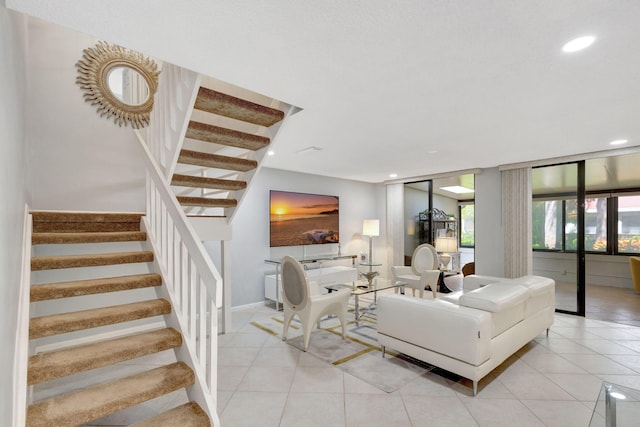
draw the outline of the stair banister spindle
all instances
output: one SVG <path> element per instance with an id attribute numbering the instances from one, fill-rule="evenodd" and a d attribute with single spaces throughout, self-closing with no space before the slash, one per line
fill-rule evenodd
<path id="1" fill-rule="evenodd" d="M 199 335 L 199 359 L 203 366 L 206 366 L 207 355 L 206 352 L 208 342 L 207 341 L 207 308 L 206 287 L 202 281 L 200 280 L 198 288 L 199 292 L 199 324 L 200 328 Z"/>
<path id="2" fill-rule="evenodd" d="M 210 299 L 208 305 L 208 312 L 211 314 L 208 318 L 209 330 L 208 345 L 213 349 L 214 335 L 218 336 L 217 335 L 217 308 L 213 303 L 214 299 Z M 206 363 L 208 367 L 207 383 L 210 388 L 217 388 L 217 370 L 214 364 L 217 363 L 216 358 L 214 352 L 209 352 L 208 357 Z"/>
<path id="3" fill-rule="evenodd" d="M 190 263 L 191 267 L 191 275 L 187 289 L 189 301 L 189 305 L 187 309 L 189 313 L 189 339 L 193 342 L 195 342 L 196 330 L 196 295 L 195 291 L 198 282 L 197 275 L 198 277 L 197 271 L 194 267 L 193 261 L 191 259 Z"/>
<path id="4" fill-rule="evenodd" d="M 161 228 L 160 237 L 162 252 L 161 256 L 166 270 L 167 264 L 167 214 L 165 204 L 161 204 Z"/>

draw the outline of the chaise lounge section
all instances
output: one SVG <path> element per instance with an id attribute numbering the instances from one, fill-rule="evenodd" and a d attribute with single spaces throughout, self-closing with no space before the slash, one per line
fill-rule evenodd
<path id="1" fill-rule="evenodd" d="M 447 299 L 422 299 L 404 295 L 389 295 L 378 297 L 378 340 L 383 349 L 383 358 L 387 347 L 462 376 L 473 381 L 473 394 L 476 395 L 478 382 L 515 352 L 542 332 L 549 329 L 553 322 L 555 309 L 555 282 L 551 279 L 538 276 L 525 276 L 515 279 L 471 275 L 463 278 L 463 290 L 449 295 Z"/>

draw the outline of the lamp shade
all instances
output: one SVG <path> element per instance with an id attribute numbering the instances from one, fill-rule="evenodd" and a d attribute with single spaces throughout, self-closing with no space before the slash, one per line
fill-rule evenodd
<path id="1" fill-rule="evenodd" d="M 435 245 L 437 253 L 438 252 L 446 253 L 457 252 L 457 239 L 454 237 L 441 237 L 437 239 Z"/>
<path id="2" fill-rule="evenodd" d="M 363 230 L 362 234 L 365 236 L 379 236 L 379 220 L 377 219 L 365 219 L 363 223 Z"/>

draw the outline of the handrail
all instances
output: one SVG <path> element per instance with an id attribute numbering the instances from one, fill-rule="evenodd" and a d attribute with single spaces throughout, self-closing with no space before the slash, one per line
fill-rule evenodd
<path id="1" fill-rule="evenodd" d="M 222 296 L 222 279 L 172 192 L 162 171 L 140 133 L 135 131 L 144 152 L 147 172 L 147 199 L 146 218 L 143 219 L 147 229 L 148 239 L 151 243 L 176 316 L 178 325 L 183 335 L 185 347 L 189 351 L 185 355 L 194 366 L 197 381 L 202 389 L 204 403 L 214 425 L 220 425 L 216 413 L 217 375 L 217 337 L 218 331 L 217 308 Z"/>

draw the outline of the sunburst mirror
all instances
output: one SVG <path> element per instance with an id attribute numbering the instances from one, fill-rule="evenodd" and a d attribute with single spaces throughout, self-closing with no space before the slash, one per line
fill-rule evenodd
<path id="1" fill-rule="evenodd" d="M 76 64 L 78 71 L 76 82 L 84 92 L 83 99 L 96 107 L 99 115 L 108 119 L 113 118 L 114 122 L 120 126 L 129 125 L 137 129 L 146 127 L 149 123 L 150 113 L 153 107 L 153 100 L 158 84 L 159 71 L 156 62 L 138 52 L 100 41 L 94 47 L 83 50 L 83 57 Z"/>

